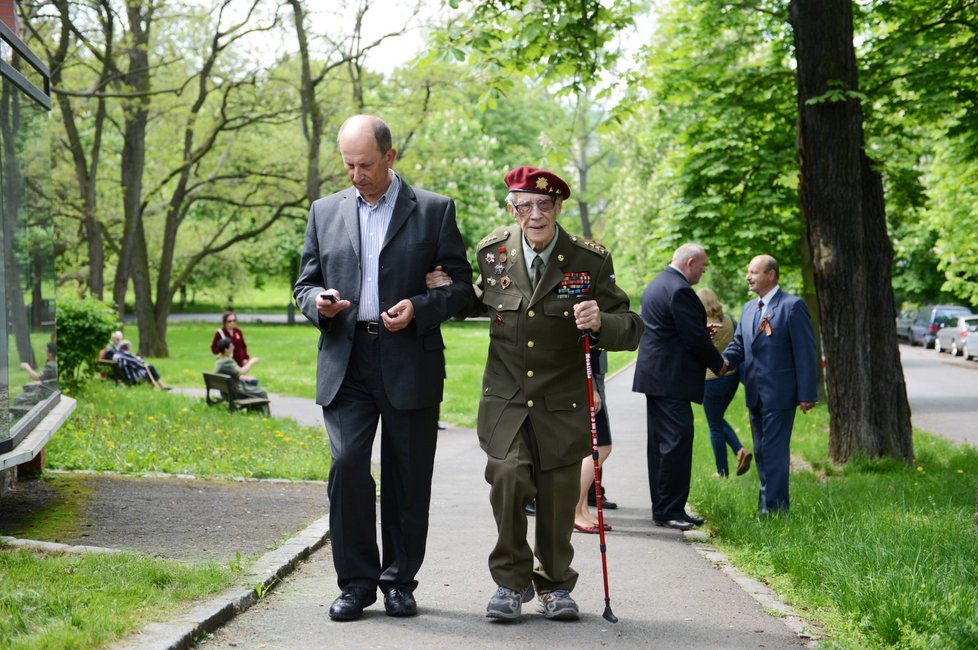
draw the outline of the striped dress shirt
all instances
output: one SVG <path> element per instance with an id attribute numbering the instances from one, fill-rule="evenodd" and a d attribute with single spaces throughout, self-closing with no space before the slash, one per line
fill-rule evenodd
<path id="1" fill-rule="evenodd" d="M 389 188 L 373 207 L 357 192 L 360 233 L 361 263 L 362 270 L 360 299 L 357 321 L 380 321 L 379 285 L 379 256 L 390 223 L 400 186 L 400 178 L 391 171 L 391 182 Z"/>

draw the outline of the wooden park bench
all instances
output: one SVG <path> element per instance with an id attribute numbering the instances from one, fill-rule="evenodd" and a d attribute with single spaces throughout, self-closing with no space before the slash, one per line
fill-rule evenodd
<path id="1" fill-rule="evenodd" d="M 240 409 L 251 410 L 257 410 L 270 416 L 269 399 L 256 397 L 241 397 L 234 393 L 232 387 L 231 377 L 225 374 L 202 372 L 206 388 L 205 401 L 210 406 L 227 402 L 230 413 Z M 212 396 L 211 391 L 216 391 L 218 395 Z"/>
<path id="2" fill-rule="evenodd" d="M 124 379 L 118 366 L 112 361 L 100 357 L 98 360 L 98 367 L 100 375 L 105 379 L 109 379 L 117 384 L 124 383 Z"/>

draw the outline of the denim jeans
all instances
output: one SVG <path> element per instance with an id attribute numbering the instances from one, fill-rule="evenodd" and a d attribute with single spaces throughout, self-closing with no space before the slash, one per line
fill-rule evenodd
<path id="1" fill-rule="evenodd" d="M 728 443 L 736 456 L 742 446 L 734 429 L 724 418 L 725 412 L 737 391 L 739 383 L 738 374 L 735 370 L 722 377 L 706 381 L 704 395 L 703 407 L 709 428 L 711 444 L 713 449 L 717 471 L 722 477 L 729 474 L 726 447 Z"/>

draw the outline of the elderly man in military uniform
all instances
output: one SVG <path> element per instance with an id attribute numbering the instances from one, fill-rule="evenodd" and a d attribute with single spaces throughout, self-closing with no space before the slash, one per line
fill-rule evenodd
<path id="1" fill-rule="evenodd" d="M 580 462 L 591 450 L 590 423 L 582 335 L 590 336 L 593 345 L 609 350 L 636 349 L 643 327 L 638 315 L 629 310 L 629 297 L 616 285 L 612 257 L 602 246 L 568 233 L 556 223 L 564 201 L 571 195 L 567 183 L 550 171 L 522 165 L 506 174 L 507 208 L 517 225 L 498 228 L 477 244 L 480 276 L 475 287 L 476 310 L 489 314 L 490 341 L 478 417 L 479 444 L 488 456 L 485 474 L 498 533 L 497 542 L 489 557 L 489 569 L 498 589 L 487 605 L 487 617 L 513 621 L 521 616 L 521 605 L 538 592 L 542 614 L 549 619 L 577 620 L 578 607 L 570 594 L 579 576 L 571 566 L 574 513 L 580 490 Z M 537 512 L 534 551 L 527 542 L 527 517 L 523 508 L 535 498 Z"/>

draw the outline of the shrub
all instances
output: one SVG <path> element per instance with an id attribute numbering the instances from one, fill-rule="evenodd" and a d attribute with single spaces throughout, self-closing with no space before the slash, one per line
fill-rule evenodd
<path id="1" fill-rule="evenodd" d="M 114 310 L 102 302 L 90 299 L 67 299 L 58 301 L 57 310 L 58 354 L 59 380 L 63 386 L 76 386 L 81 382 L 94 374 L 99 351 L 108 340 L 111 334 L 117 327 L 117 319 Z"/>

